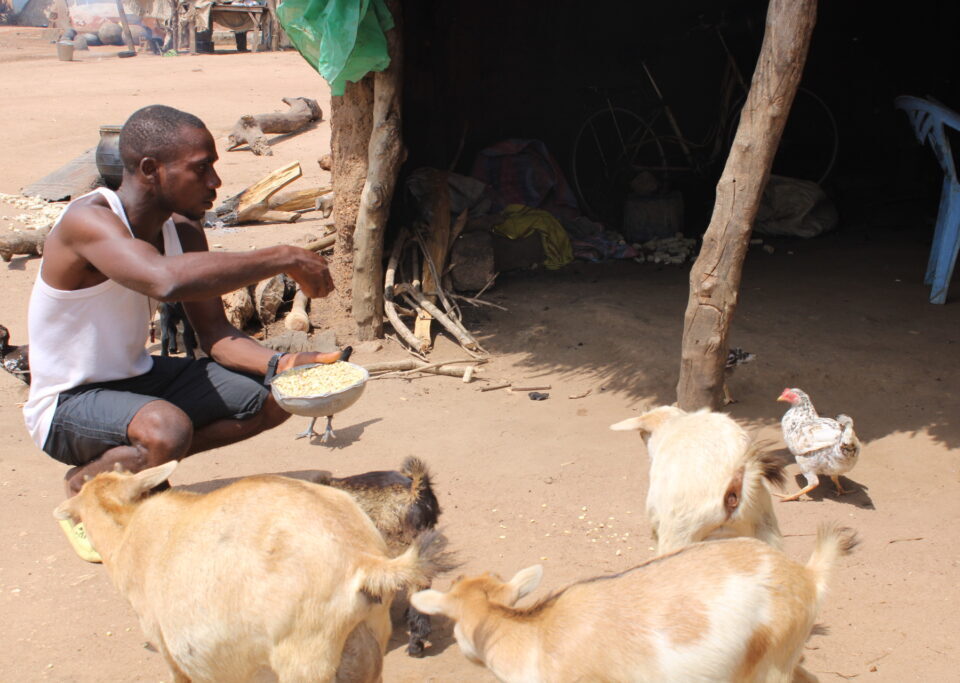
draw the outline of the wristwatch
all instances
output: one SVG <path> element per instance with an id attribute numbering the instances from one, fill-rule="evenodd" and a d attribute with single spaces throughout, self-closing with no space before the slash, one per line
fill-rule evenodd
<path id="1" fill-rule="evenodd" d="M 280 359 L 287 354 L 283 353 L 275 353 L 267 363 L 267 369 L 264 378 L 264 384 L 268 386 L 277 374 L 277 366 Z"/>

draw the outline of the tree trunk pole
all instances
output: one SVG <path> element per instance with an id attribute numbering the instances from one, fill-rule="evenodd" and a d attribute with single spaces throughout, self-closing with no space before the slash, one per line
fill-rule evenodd
<path id="1" fill-rule="evenodd" d="M 388 50 L 391 62 L 388 68 L 374 75 L 373 126 L 369 144 L 366 182 L 363 187 L 354 235 L 354 251 L 352 289 L 352 309 L 360 341 L 383 337 L 383 248 L 385 227 L 388 219 L 399 168 L 405 157 L 401 128 L 402 52 L 402 26 L 399 0 L 388 0 L 387 5 L 394 18 L 395 27 L 387 33 Z"/>
<path id="2" fill-rule="evenodd" d="M 368 171 L 368 152 L 373 120 L 373 75 L 368 74 L 358 83 L 346 83 L 344 95 L 331 97 L 331 120 L 332 184 L 335 196 L 332 214 L 337 237 L 330 267 L 337 290 L 333 296 L 344 311 L 351 312 L 354 247 L 354 235 L 362 192 Z"/>
<path id="3" fill-rule="evenodd" d="M 710 223 L 703 237 L 703 246 L 690 274 L 690 291 L 685 316 L 680 373 L 677 389 L 678 406 L 687 411 L 705 407 L 717 409 L 721 406 L 728 331 L 736 307 L 742 268 L 753 224 L 770 170 L 802 73 L 816 16 L 817 0 L 770 0 L 763 43 L 749 93 L 741 114 L 739 126 L 722 175 L 717 186 L 715 206 Z"/>

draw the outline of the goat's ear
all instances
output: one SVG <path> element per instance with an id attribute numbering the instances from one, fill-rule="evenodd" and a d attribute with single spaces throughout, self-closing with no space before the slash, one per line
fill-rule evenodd
<path id="1" fill-rule="evenodd" d="M 142 493 L 155 487 L 168 479 L 176 468 L 179 463 L 175 460 L 147 469 L 133 475 L 133 479 L 137 493 Z"/>
<path id="2" fill-rule="evenodd" d="M 53 513 L 54 519 L 65 520 L 73 519 L 72 505 L 73 497 L 63 502 L 54 509 Z"/>
<path id="3" fill-rule="evenodd" d="M 512 602 L 519 600 L 537 588 L 541 581 L 543 576 L 543 569 L 542 565 L 534 565 L 516 573 L 507 584 L 517 593 Z"/>
<path id="4" fill-rule="evenodd" d="M 639 416 L 626 419 L 611 425 L 609 428 L 615 431 L 636 431 L 643 430 L 645 422 L 643 416 Z"/>
<path id="5" fill-rule="evenodd" d="M 636 417 L 627 419 L 610 426 L 611 430 L 630 430 L 651 433 L 666 422 L 675 418 L 687 414 L 682 410 L 674 406 L 660 406 L 644 413 Z"/>
<path id="6" fill-rule="evenodd" d="M 448 615 L 447 608 L 448 602 L 447 595 L 439 591 L 432 589 L 428 589 L 417 592 L 410 596 L 410 604 L 418 611 L 427 615 L 434 615 L 441 614 Z"/>

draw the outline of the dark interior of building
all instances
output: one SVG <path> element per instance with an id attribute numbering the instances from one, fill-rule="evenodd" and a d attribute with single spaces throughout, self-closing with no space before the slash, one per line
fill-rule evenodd
<path id="1" fill-rule="evenodd" d="M 608 0 L 539 2 L 410 0 L 404 3 L 404 134 L 409 156 L 402 173 L 427 165 L 468 175 L 479 150 L 508 138 L 541 140 L 568 176 L 578 134 L 591 114 L 610 106 L 644 115 L 653 101 L 645 63 L 688 141 L 709 139 L 720 117 L 726 46 L 749 81 L 763 37 L 767 5 L 766 0 L 683 0 L 655 3 Z M 865 0 L 822 1 L 800 87 L 819 96 L 836 124 L 835 160 L 820 184 L 841 213 L 841 227 L 885 224 L 894 230 L 903 211 L 923 213 L 926 227 L 932 227 L 942 175 L 932 153 L 915 141 L 904 113 L 892 106 L 897 95 L 932 96 L 950 107 L 960 107 L 955 78 L 958 48 L 953 33 L 960 18 L 960 4 L 943 0 L 922 0 L 890 10 Z M 705 230 L 712 207 L 712 190 L 726 154 L 716 164 L 704 164 L 685 188 L 685 233 L 694 237 Z M 832 148 L 815 130 L 799 147 L 794 162 Z M 808 114 L 798 97 L 790 125 Z"/>

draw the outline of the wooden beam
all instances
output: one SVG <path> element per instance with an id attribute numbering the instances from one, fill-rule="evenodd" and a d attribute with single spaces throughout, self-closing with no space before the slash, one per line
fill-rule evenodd
<path id="1" fill-rule="evenodd" d="M 382 285 L 384 278 L 382 263 L 384 232 L 389 215 L 398 172 L 406 154 L 401 135 L 402 45 L 401 37 L 402 30 L 399 0 L 388 0 L 387 5 L 395 21 L 395 27 L 387 32 L 388 53 L 391 60 L 389 68 L 374 75 L 373 127 L 369 142 L 367 176 L 362 190 L 354 237 L 354 251 L 352 289 L 352 307 L 360 341 L 382 337 L 384 308 Z"/>
<path id="2" fill-rule="evenodd" d="M 690 274 L 690 288 L 682 342 L 680 374 L 677 389 L 678 406 L 687 411 L 704 407 L 721 408 L 728 332 L 736 306 L 743 262 L 747 251 L 752 227 L 777 149 L 802 73 L 816 16 L 817 0 L 770 0 L 763 43 L 749 93 L 741 114 L 738 130 L 717 189 L 713 215 L 703 238 L 703 246 Z"/>

